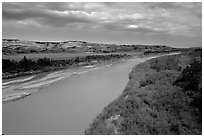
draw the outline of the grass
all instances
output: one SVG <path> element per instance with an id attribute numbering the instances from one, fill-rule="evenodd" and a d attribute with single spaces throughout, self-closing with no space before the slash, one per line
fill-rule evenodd
<path id="1" fill-rule="evenodd" d="M 167 135 L 202 134 L 202 92 L 201 77 L 202 69 L 195 69 L 202 65 L 201 54 L 196 54 L 194 52 L 184 53 L 180 55 L 168 56 L 158 58 L 150 60 L 135 66 L 129 76 L 129 82 L 121 95 L 107 106 L 103 110 L 94 120 L 90 125 L 90 126 L 85 132 L 85 134 L 97 135 L 104 134 L 142 135 L 154 135 L 163 134 Z M 113 116 L 118 116 L 118 120 L 112 120 Z M 195 76 L 190 79 L 185 77 L 187 76 Z M 191 84 L 197 80 L 197 84 Z M 195 88 L 189 88 L 190 85 Z M 182 86 L 186 84 L 186 88 Z"/>

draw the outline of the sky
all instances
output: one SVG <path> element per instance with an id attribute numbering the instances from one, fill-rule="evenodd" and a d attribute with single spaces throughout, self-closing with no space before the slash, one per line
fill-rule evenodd
<path id="1" fill-rule="evenodd" d="M 202 2 L 193 3 L 187 2 L 180 3 L 154 2 L 150 3 L 138 2 L 96 2 L 98 3 L 91 2 L 87 3 L 81 2 L 69 3 L 71 2 L 61 2 L 57 3 L 45 2 L 26 3 L 2 2 L 2 38 L 15 38 L 23 40 L 55 41 L 76 40 L 80 40 L 90 42 L 124 44 L 157 44 L 175 47 L 195 47 L 202 46 Z"/>

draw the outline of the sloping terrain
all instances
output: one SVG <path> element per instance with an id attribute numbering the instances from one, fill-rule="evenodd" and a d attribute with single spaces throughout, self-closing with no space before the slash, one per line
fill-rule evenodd
<path id="1" fill-rule="evenodd" d="M 166 134 L 170 135 L 174 134 L 178 135 L 183 134 L 202 134 L 202 53 L 201 49 L 183 53 L 179 55 L 167 56 L 155 58 L 135 66 L 129 76 L 129 81 L 123 93 L 115 100 L 106 107 L 103 110 L 94 120 L 90 125 L 90 127 L 85 132 L 85 134 L 92 135 L 108 134 L 137 135 L 143 135 Z"/>

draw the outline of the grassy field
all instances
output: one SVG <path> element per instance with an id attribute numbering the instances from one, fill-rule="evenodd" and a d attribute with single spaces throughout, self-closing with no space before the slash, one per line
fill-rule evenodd
<path id="1" fill-rule="evenodd" d="M 198 134 L 202 134 L 202 67 L 202 60 L 201 62 L 202 51 L 182 53 L 181 55 L 167 56 L 161 57 L 147 61 L 136 66 L 133 69 L 129 76 L 129 81 L 123 93 L 115 100 L 106 107 L 103 110 L 94 120 L 90 125 L 90 127 L 85 132 L 85 134 L 92 135 L 110 134 L 135 135 L 156 135 L 160 134 L 171 135 L 181 135 L 188 134 L 193 135 Z"/>
<path id="2" fill-rule="evenodd" d="M 34 60 L 38 60 L 39 58 L 43 58 L 45 57 L 51 59 L 68 59 L 78 57 L 83 57 L 89 55 L 102 55 L 117 54 L 125 54 L 138 55 L 142 53 L 140 52 L 136 52 L 132 53 L 128 52 L 122 52 L 118 53 L 45 53 L 29 54 L 23 54 L 7 55 L 2 55 L 3 60 L 4 59 L 8 59 L 12 60 L 19 61 L 25 56 L 30 59 Z"/>

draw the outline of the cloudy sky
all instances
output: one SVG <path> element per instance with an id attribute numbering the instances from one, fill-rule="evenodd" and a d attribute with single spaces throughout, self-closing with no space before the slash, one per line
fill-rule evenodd
<path id="1" fill-rule="evenodd" d="M 138 3 L 136 2 L 130 3 L 85 3 L 15 3 L 11 2 L 7 3 L 2 3 L 2 28 L 3 38 L 16 38 L 26 40 L 56 41 L 73 40 L 81 40 L 91 42 L 97 42 L 121 44 L 162 44 L 177 47 L 201 46 L 202 42 L 202 3 Z"/>

